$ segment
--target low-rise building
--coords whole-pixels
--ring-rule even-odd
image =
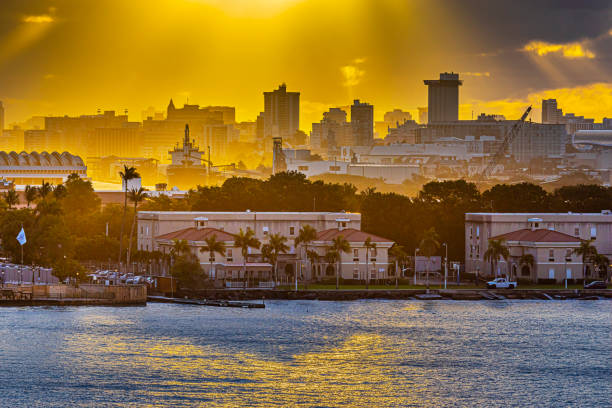
[[[598,213],[465,213],[465,256],[466,272],[471,273],[478,273],[482,275],[494,275],[490,262],[485,261],[484,256],[488,248],[489,240],[510,233],[527,229],[556,231],[579,240],[591,240],[598,253],[612,259],[612,211],[606,210]],[[566,237],[567,241],[563,241],[564,248],[559,248],[560,251],[572,248],[575,243]],[[540,247],[545,241],[533,241]],[[559,272],[555,271],[555,280]],[[555,254],[554,259],[561,259]],[[547,275],[546,271],[542,274]],[[548,279],[543,277],[539,279]]]

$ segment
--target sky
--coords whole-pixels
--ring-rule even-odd
[[[0,0],[0,99],[5,105],[7,123],[20,122],[34,115],[92,114],[99,110],[128,110],[131,120],[141,120],[141,112],[150,106],[162,111],[172,97],[178,107],[185,103],[236,106],[237,120],[254,120],[263,107],[263,93],[285,82],[289,91],[301,91],[300,127],[307,132],[329,107],[350,105],[355,98],[375,105],[375,119],[380,120],[385,112],[397,108],[412,111],[427,104],[427,90],[422,80],[438,78],[439,72],[457,71],[465,82],[460,91],[460,118],[467,119],[482,112],[518,118],[528,104],[535,104],[534,120],[539,120],[541,99],[555,97],[564,111],[595,118],[612,117],[612,1],[528,0],[500,1],[480,0],[112,0]]]

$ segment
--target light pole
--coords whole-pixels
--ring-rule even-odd
[[[417,283],[417,253],[419,252],[419,248],[415,248],[414,265],[414,284],[416,287]]]
[[[445,247],[445,258],[444,267],[445,271],[444,280],[444,288],[446,291],[447,287],[447,276],[448,268],[447,270],[448,258],[448,247],[447,243],[446,243],[441,244]]]

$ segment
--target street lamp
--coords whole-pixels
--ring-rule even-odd
[[[415,248],[414,265],[414,284],[416,287],[417,283],[417,253],[418,253],[420,249],[419,248]]]
[[[444,266],[445,270],[444,281],[444,289],[447,289],[447,275],[448,267],[447,269],[448,261],[448,247],[447,243],[445,243],[441,244],[445,247],[445,259]]]

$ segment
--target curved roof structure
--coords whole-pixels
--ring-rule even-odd
[[[49,153],[44,151],[40,153],[36,152],[29,153],[22,151],[21,153],[0,151],[0,166],[17,166],[54,167],[58,166],[67,167],[84,167],[85,165],[80,156],[76,156],[66,152],[61,153],[55,152]]]
[[[604,147],[612,147],[612,130],[577,130],[572,139],[572,143],[575,145],[594,145]]]

